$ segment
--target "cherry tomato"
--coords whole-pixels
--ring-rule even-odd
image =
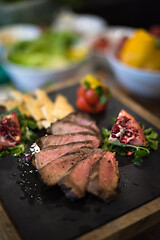
[[[77,91],[77,97],[83,96],[83,98],[84,96],[85,98],[86,90],[83,85],[80,85]]]
[[[78,108],[82,111],[89,113],[92,113],[93,111],[92,107],[89,105],[83,96],[81,96],[77,98],[76,104]]]
[[[105,104],[101,104],[100,102],[97,103],[95,108],[95,112],[98,112],[96,113],[104,111],[108,103],[108,100]]]
[[[99,97],[95,91],[94,89],[88,89],[87,91],[86,89],[85,98],[86,100],[89,104],[94,105],[99,101]]]
[[[106,107],[108,103],[108,100],[103,104],[101,104],[99,95],[97,94],[95,90],[91,88],[89,89],[84,89],[86,88],[82,85],[80,85],[77,91],[77,100],[76,102],[77,108],[81,110],[82,111],[89,113],[97,113],[103,111]],[[108,90],[105,86],[104,89],[103,93],[107,98],[108,99]]]

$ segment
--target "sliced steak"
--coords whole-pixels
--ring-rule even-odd
[[[60,145],[49,146],[49,147],[43,149],[39,152],[34,154],[36,168],[39,169],[43,167],[49,163],[50,162],[56,159],[69,152],[73,152],[80,149],[82,147],[92,147],[92,142],[90,141],[83,141],[81,142],[76,142]]]
[[[73,165],[81,161],[87,157],[88,155],[92,153],[92,150],[89,148],[84,148],[80,150],[70,153],[68,153],[54,160],[48,164],[44,167],[39,170],[39,173],[44,183],[49,186],[52,186],[56,184],[70,169]]]
[[[94,128],[97,133],[101,133],[100,132],[96,124],[96,123],[88,114],[79,112],[75,112],[71,113],[61,120],[67,121],[71,121],[70,122],[79,124],[87,127],[91,127],[93,130]],[[49,127],[48,132],[50,132],[50,128]]]
[[[118,183],[119,176],[118,163],[115,158],[115,153],[107,152],[100,161],[93,166],[91,173],[89,182],[87,188],[88,192],[89,192],[99,197],[105,201],[109,201],[113,199],[117,192],[116,191]]]
[[[102,141],[102,137],[98,135],[92,134],[88,132],[82,132],[80,133],[63,134],[61,135],[51,135],[45,136],[41,138],[38,140],[37,141],[38,146],[42,149],[43,148],[53,145],[60,145],[69,143],[74,142],[87,141],[91,141],[94,148],[95,148],[99,147]]]
[[[97,133],[94,128],[87,126],[82,125],[78,123],[74,123],[67,120],[62,120],[64,119],[57,121],[56,122],[51,124],[50,130],[51,134],[55,134],[57,135],[69,133],[88,132],[96,134]]]
[[[91,166],[101,159],[103,155],[104,155],[106,151],[101,149],[94,149],[92,154],[90,155],[86,158],[72,167],[68,173],[60,180],[58,184],[60,185],[66,196],[68,198],[72,200],[77,198],[81,198],[84,197],[89,179],[91,168]]]

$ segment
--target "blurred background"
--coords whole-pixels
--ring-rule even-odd
[[[117,36],[125,37],[125,33],[130,34],[133,28],[143,28],[147,30],[156,25],[159,28],[154,29],[159,40],[160,40],[160,0],[0,0],[0,35],[2,30],[9,25],[20,24],[32,24],[40,29],[29,28],[35,37],[39,35],[39,30],[44,30],[51,26],[53,30],[55,26],[61,29],[71,26],[76,16],[88,15],[101,17],[87,24],[88,19],[83,22],[78,22],[76,26],[76,30],[82,33],[84,29],[86,35],[89,34],[92,40],[95,31],[100,36],[102,31],[108,29],[107,42],[103,37],[98,44],[98,51],[93,65],[93,57],[91,65],[99,69],[104,69],[108,74],[112,70],[120,69],[116,78],[111,77],[107,79],[114,83],[119,84],[118,87],[123,89],[125,94],[131,94],[132,98],[155,114],[160,118],[160,42],[158,41],[156,52],[152,59],[152,63],[148,63],[146,58],[147,67],[153,65],[153,71],[148,73],[143,67],[138,70],[127,66],[121,69],[121,64],[117,61],[110,62],[111,70],[106,59],[108,53],[104,51],[106,45],[108,51],[108,42],[113,43]],[[48,80],[64,79],[69,74],[61,70],[58,74],[62,72],[62,75],[55,75],[55,70],[47,72],[37,68],[33,69],[32,65],[30,70],[21,64],[17,65],[13,62],[0,61],[0,101],[6,99],[9,87],[16,87],[23,91],[30,91],[37,87],[41,87],[45,81],[48,85]],[[131,240],[148,239],[159,239],[159,224],[157,227],[147,231],[145,236],[140,236]],[[2,43],[0,38],[0,59],[3,54],[4,49],[6,50],[8,46],[8,36],[5,36]],[[24,25],[22,27],[23,31],[19,35],[19,29],[17,32],[20,37],[19,40],[28,39],[28,35]],[[144,58],[144,54],[150,46],[141,43],[144,48],[142,54]],[[110,27],[119,26],[116,30],[110,35]],[[115,81],[120,75],[122,79],[119,83]],[[74,74],[78,75],[78,71],[80,66],[75,69]],[[38,80],[37,85],[31,85]],[[158,100],[152,101],[155,96]],[[13,34],[15,30],[10,29]],[[73,71],[70,71],[71,75],[73,76]],[[138,82],[140,78],[143,82]],[[132,82],[132,85],[127,85]]]
[[[23,91],[30,91],[45,84],[67,78],[82,73],[82,65],[105,70],[107,74],[115,73],[109,78],[110,82],[115,82],[134,97],[139,96],[144,99],[148,98],[146,106],[150,104],[152,98],[160,99],[160,13],[159,15],[160,4],[160,0],[59,0],[0,0],[0,79],[1,99],[7,83]],[[144,32],[137,33],[134,44],[130,46],[130,56],[134,55],[135,51],[139,52],[135,57],[134,62],[122,68],[121,63],[128,63],[116,56],[116,59],[108,59],[109,51],[119,47],[123,40],[134,32],[132,31],[140,28],[149,31],[150,37]],[[50,35],[38,38],[48,27],[53,30],[57,29],[62,31],[68,29],[79,34],[75,45],[75,36],[58,35],[55,46],[51,46],[51,38],[54,37]],[[60,55],[50,59],[51,52],[55,54],[54,48],[59,49]],[[27,47],[23,42],[18,45],[13,45],[17,41],[27,41],[31,40]],[[146,39],[152,37],[152,44],[148,44]],[[15,24],[22,25],[19,27],[14,28]],[[159,115],[159,106],[156,111]],[[94,58],[89,57],[94,53]],[[74,44],[69,46],[69,42]],[[139,45],[139,49],[134,47]],[[144,62],[139,65],[139,61]],[[37,42],[33,40],[37,38]],[[41,56],[37,55],[41,52]],[[62,59],[62,51],[64,54]],[[89,67],[87,71],[91,71]]]
[[[59,11],[63,9],[71,9],[77,13],[87,13],[94,14],[98,15],[102,17],[111,25],[122,25],[136,27],[141,27],[148,28],[154,24],[160,24],[160,14],[159,16],[160,0],[140,0],[142,1],[136,0],[87,0],[89,1],[83,0],[0,0],[0,25],[23,22],[38,24],[50,24],[57,13]]]

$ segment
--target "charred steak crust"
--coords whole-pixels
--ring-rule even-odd
[[[100,134],[99,128],[97,127],[96,123],[88,114],[79,112],[75,112],[71,113],[65,117],[61,120],[59,121],[68,121],[73,123],[73,124],[77,123],[75,124],[79,124],[86,127],[90,127],[96,131],[96,133],[99,133]],[[49,128],[48,131],[48,133],[51,133],[51,128]]]
[[[36,141],[37,145],[42,149],[49,146],[54,145],[60,145],[69,143],[73,142],[86,141],[92,141],[93,147],[97,148],[98,147],[99,147],[103,140],[101,136],[100,135],[96,135],[92,133],[88,132],[80,132],[78,133],[70,133],[58,135],[48,135],[41,138]]]
[[[72,122],[72,121],[67,120],[63,119],[61,120],[59,120],[54,123],[51,124],[50,131],[51,134],[56,134],[56,135],[69,133],[84,132],[90,132],[96,134],[100,135],[98,134],[101,134],[95,130],[95,129],[90,126],[85,126],[81,124]]]
[[[83,160],[74,165],[67,173],[58,183],[62,189],[66,196],[68,198],[71,200],[84,197],[86,192],[87,185],[88,183],[92,165],[93,165],[102,158],[102,157],[105,153],[105,150],[99,149],[94,149],[92,153]]]
[[[71,152],[64,155],[60,157],[49,163],[38,171],[43,181],[46,185],[51,186],[55,185],[68,171],[73,165],[84,159],[90,154],[91,154],[93,150],[94,149],[90,148],[83,147],[83,148],[77,151]]]
[[[43,167],[49,163],[50,162],[59,157],[60,157],[69,152],[73,152],[73,151],[81,149],[83,147],[88,147],[92,148],[93,144],[92,145],[92,141],[84,141],[80,142],[74,142],[66,144],[60,145],[55,145],[49,146],[45,148],[43,148],[40,152],[36,153],[35,152],[34,158],[37,170]]]
[[[117,193],[116,189],[117,189],[119,177],[118,163],[115,158],[115,153],[108,152],[105,153],[105,154],[99,162],[94,165],[93,166],[90,176],[89,182],[87,187],[87,191],[97,196],[107,202],[111,201],[115,196]]]

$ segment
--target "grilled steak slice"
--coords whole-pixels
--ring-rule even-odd
[[[89,182],[87,188],[88,192],[89,192],[99,197],[105,201],[107,201],[107,202],[113,199],[117,192],[116,191],[118,183],[119,176],[118,163],[115,158],[115,153],[107,152],[100,161],[93,166],[91,173]]]
[[[84,113],[78,112],[75,112],[71,113],[61,120],[67,121],[78,124],[88,127],[92,127],[90,128],[95,129],[96,132],[99,133],[100,133],[100,132],[97,126],[95,121],[88,115]],[[48,132],[50,132],[50,129],[48,129]]]
[[[43,148],[53,145],[60,145],[69,143],[73,142],[86,141],[92,141],[92,144],[94,148],[98,148],[102,141],[102,140],[101,136],[97,136],[88,132],[82,132],[80,133],[63,134],[61,135],[51,135],[45,136],[41,138],[38,140],[37,141],[38,146],[42,149]]]
[[[61,186],[67,198],[71,199],[71,200],[84,197],[89,179],[91,168],[91,166],[101,159],[104,154],[105,154],[105,150],[99,149],[94,149],[92,154],[90,155],[86,158],[72,167],[68,173],[60,180],[58,184]]]
[[[69,152],[73,152],[80,149],[82,147],[92,147],[92,142],[90,141],[84,141],[80,142],[76,142],[60,145],[56,145],[48,147],[43,149],[39,152],[34,155],[35,160],[36,168],[39,169],[43,167],[48,164],[48,163],[65,154]]]
[[[51,124],[50,130],[51,134],[57,134],[55,135],[70,133],[87,132],[93,133],[95,134],[97,133],[94,128],[87,126],[82,125],[78,123],[74,123],[67,120],[62,120],[64,119],[57,121],[56,122]]]
[[[39,170],[39,173],[42,179],[46,185],[51,186],[55,185],[68,171],[73,165],[81,161],[87,157],[92,151],[92,149],[83,147],[85,148],[82,149],[74,152],[68,153],[56,159],[48,164],[44,167]]]

